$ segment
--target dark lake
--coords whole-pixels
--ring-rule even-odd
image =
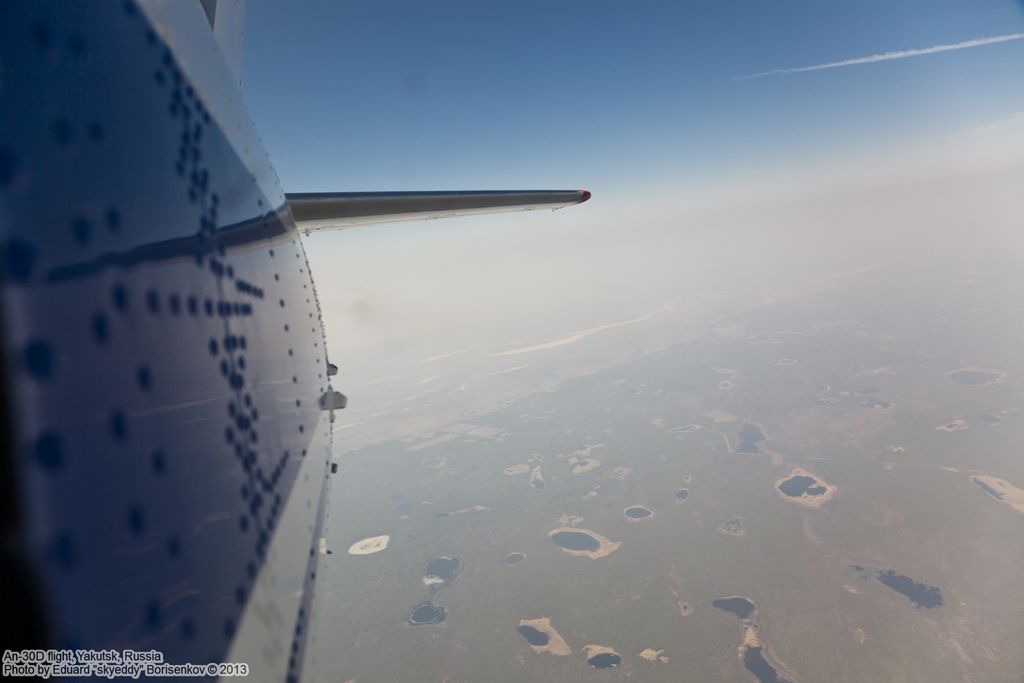
[[[738,435],[739,443],[736,449],[737,452],[755,454],[759,452],[757,444],[765,439],[761,428],[754,424],[750,423],[742,423],[738,429]]]
[[[753,602],[741,597],[729,597],[727,598],[720,598],[712,600],[712,606],[732,614],[741,619],[748,619],[754,612],[755,608]]]
[[[441,579],[446,583],[450,582],[456,578],[462,567],[462,562],[458,558],[446,557],[432,559],[428,564],[425,571],[425,576],[430,577],[437,577]]]
[[[676,499],[680,501],[683,501],[687,499],[689,494],[688,489],[684,488],[677,491],[675,495]]]
[[[525,560],[526,556],[524,553],[518,552],[514,552],[505,556],[503,560],[504,563],[510,565],[517,564]]]
[[[983,481],[976,478],[972,478],[972,481],[978,485],[981,489],[992,496],[998,500],[1002,500],[1004,497],[1004,495]]]
[[[805,493],[812,496],[822,495],[826,492],[826,488],[820,485],[814,478],[802,475],[796,475],[782,482],[778,487],[781,492],[790,497],[800,497]]]
[[[551,536],[552,540],[559,546],[570,550],[583,551],[597,551],[600,547],[599,542],[587,534],[576,531],[559,531]]]
[[[931,586],[917,582],[906,576],[898,574],[892,570],[878,571],[877,579],[886,586],[910,599],[917,606],[929,609],[940,606],[944,603],[939,587]]]
[[[748,646],[744,655],[744,665],[757,679],[761,683],[789,683],[788,679],[782,678],[772,666],[768,663],[764,657],[762,647]]]
[[[958,384],[966,386],[976,385],[989,383],[997,380],[1003,375],[998,372],[976,369],[965,370],[967,369],[946,373],[950,380]]]
[[[593,656],[587,660],[588,665],[595,668],[604,669],[617,667],[621,661],[620,655],[613,653],[603,653]]]
[[[740,534],[743,530],[743,522],[738,518],[733,518],[723,523],[720,527],[721,531],[728,534]]]
[[[527,641],[531,646],[546,646],[549,642],[550,639],[548,635],[531,626],[525,625],[518,626],[518,631]]]
[[[624,512],[625,516],[631,519],[641,519],[649,517],[653,514],[651,510],[641,506],[632,506],[625,509]]]
[[[442,607],[436,606],[429,602],[418,605],[412,609],[408,617],[409,623],[413,625],[424,625],[441,623],[445,621],[447,616],[446,610]]]
[[[1001,423],[1002,419],[1000,416],[992,414],[986,414],[981,416],[981,419],[987,424],[991,426],[995,426]]]

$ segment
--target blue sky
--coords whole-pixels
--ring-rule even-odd
[[[245,90],[248,102],[285,187],[294,191],[556,187],[588,186],[599,197],[640,198],[651,185],[725,183],[753,170],[763,172],[842,160],[848,155],[942,141],[963,131],[1010,118],[1024,109],[1024,40],[892,61],[746,80],[736,78],[773,69],[805,66],[896,50],[914,49],[1024,31],[1024,4],[1009,1],[845,2],[712,1],[689,3],[613,2],[331,2],[285,3],[251,0],[247,7]]]

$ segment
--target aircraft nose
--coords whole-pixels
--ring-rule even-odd
[[[580,191],[581,197],[579,204],[587,201],[591,198],[592,194],[589,190],[584,189]]]

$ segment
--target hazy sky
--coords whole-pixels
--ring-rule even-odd
[[[478,343],[523,342],[645,311],[643,307],[719,285],[744,262],[790,270],[835,265],[846,252],[882,261],[904,248],[972,230],[1008,231],[1024,210],[1019,199],[1024,137],[1024,3],[1008,1],[847,2],[738,0],[685,3],[621,2],[333,2],[285,3],[251,0],[247,8],[245,95],[283,183],[289,191],[562,188],[587,187],[595,199],[564,211],[412,224],[317,235],[306,241],[327,323],[329,349],[346,365],[375,364],[404,352],[428,355]]]

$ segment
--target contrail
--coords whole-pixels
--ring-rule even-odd
[[[949,51],[971,48],[1024,39],[1024,32],[973,39],[953,44],[943,44],[925,48],[886,52],[839,61],[800,67],[776,69],[737,78],[737,80],[743,80],[775,75],[802,73],[855,65],[902,59]]]

